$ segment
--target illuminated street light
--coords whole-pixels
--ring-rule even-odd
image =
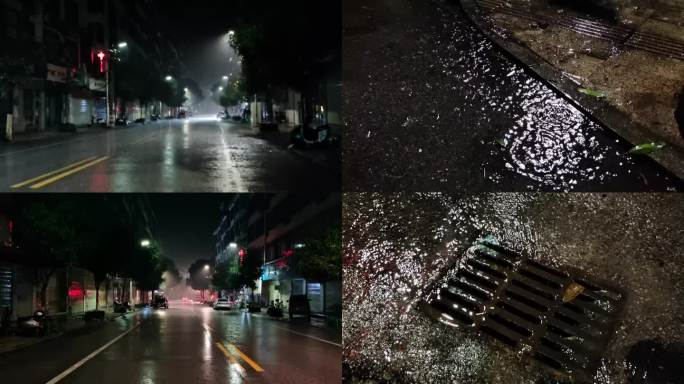
[[[230,78],[227,76],[223,76],[222,80],[223,79],[225,81],[226,81]]]
[[[118,45],[119,48],[123,48],[122,49],[127,47],[128,46],[127,42],[123,41],[125,42],[120,42]]]
[[[232,242],[229,244],[230,249],[231,248],[237,248],[238,245],[236,244],[238,243]]]
[[[222,86],[218,88],[219,91],[223,91],[224,88]]]
[[[142,239],[140,243],[141,247],[146,248],[148,248],[149,247],[151,243],[150,240],[146,239]]]
[[[208,264],[207,263],[204,267],[204,270],[207,271],[210,269],[210,265]]]
[[[235,35],[235,31],[233,30],[229,30],[228,35],[229,37],[233,37]]]
[[[189,90],[186,86],[186,88],[184,88],[184,92],[187,92],[185,93],[189,92]]]
[[[168,81],[172,81],[173,79],[173,77],[169,75],[170,76],[166,76],[165,80]]]

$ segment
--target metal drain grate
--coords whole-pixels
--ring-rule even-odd
[[[575,32],[596,38],[613,42],[614,44],[645,51],[655,54],[669,57],[684,60],[684,41],[679,41],[655,34],[646,32],[636,31],[629,27],[621,25],[607,25],[597,21],[569,16],[546,17],[525,9],[530,4],[525,2],[521,3],[515,1],[489,0],[477,0],[477,5],[491,13],[499,13],[521,18],[533,22],[555,25]]]
[[[454,267],[449,270],[441,286],[435,287],[421,307],[429,315],[442,323],[488,335],[521,352],[528,353],[540,363],[556,372],[565,372],[578,381],[589,381],[598,365],[604,348],[613,332],[617,317],[621,311],[624,299],[623,294],[602,284],[591,283],[577,273],[556,270],[529,259],[514,251],[495,244],[485,243]],[[582,286],[582,291],[570,300],[562,300],[568,291]]]

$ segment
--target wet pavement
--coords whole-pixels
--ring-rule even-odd
[[[560,270],[578,269],[596,281],[608,282],[626,294],[625,307],[593,378],[594,383],[653,383],[684,382],[684,371],[678,362],[684,359],[684,286],[681,277],[684,271],[680,250],[684,244],[684,197],[679,194],[569,194],[505,193],[468,196],[405,193],[401,194],[346,194],[343,208],[344,256],[343,356],[345,381],[353,383],[396,382],[400,383],[445,382],[474,383],[553,383],[558,378],[523,353],[519,353],[492,339],[467,332],[454,332],[453,328],[432,320],[416,307],[430,285],[440,279],[445,268],[460,259],[477,238],[488,234],[539,262]]]
[[[261,192],[311,190],[339,190],[340,182],[339,163],[320,164],[298,154],[265,135],[260,135],[246,125],[218,122],[214,118],[197,118],[186,120],[171,120],[74,136],[69,139],[11,144],[0,146],[0,190],[18,192],[30,191],[49,192]]]
[[[344,2],[344,94],[347,125],[344,136],[344,190],[413,191],[659,191],[682,189],[682,182],[650,159],[625,155],[632,146],[584,114],[493,45],[469,22],[455,2],[408,0],[376,0],[369,2],[354,1]]]
[[[204,305],[176,305],[172,304],[170,309],[155,311],[149,309],[103,325],[89,327],[77,332],[24,349],[0,355],[0,372],[3,382],[16,383],[47,383],[79,361],[122,334],[121,338],[62,378],[61,383],[310,383],[338,383],[341,377],[339,333],[302,324],[295,324],[252,316],[243,312],[231,311],[217,312]]]

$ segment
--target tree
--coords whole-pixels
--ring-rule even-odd
[[[222,91],[218,93],[219,97],[218,104],[225,108],[236,105],[246,100],[247,96],[244,85],[245,81],[238,77],[234,77],[229,80],[228,84],[224,87]]]
[[[256,281],[261,274],[261,259],[256,255],[246,254],[243,260],[239,266],[239,275],[238,282],[240,288],[247,287],[253,290],[256,289]]]
[[[329,16],[339,13],[341,2],[336,0],[327,1],[307,0],[300,2],[295,6],[288,2],[276,2],[265,5],[258,1],[248,0],[239,0],[234,6],[239,19],[230,43],[241,56],[246,89],[249,93],[266,95],[268,100],[276,87],[289,87],[299,91],[302,95],[303,118],[310,119],[314,113],[312,83],[325,74],[338,68],[341,56],[341,19]]]
[[[240,286],[238,278],[238,274],[231,272],[229,263],[224,261],[224,262],[219,263],[216,267],[213,275],[211,281],[212,286],[219,290],[230,291],[239,289]]]
[[[311,238],[304,243],[305,247],[297,250],[290,265],[290,270],[295,274],[304,278],[315,281],[328,281],[341,279],[341,232],[339,227],[333,226],[327,230],[323,236]]]
[[[75,207],[73,200],[44,199],[39,202],[31,202],[18,217],[17,224],[18,232],[16,236],[18,244],[22,245],[27,251],[28,263],[35,268],[34,284],[39,287],[41,304],[43,308],[47,307],[46,291],[50,279],[57,269],[73,264],[82,252],[84,244],[74,220]]]
[[[193,290],[200,290],[203,299],[204,291],[209,289],[211,280],[210,276],[212,261],[204,259],[196,260],[188,269],[189,275],[189,279],[190,285]],[[207,270],[206,266],[210,266]]]

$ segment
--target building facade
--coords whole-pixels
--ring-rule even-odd
[[[309,194],[283,194],[269,195],[238,195],[223,205],[221,222],[214,234],[216,238],[216,262],[229,261],[237,265],[240,250],[244,250],[249,257],[260,257],[262,274],[256,284],[255,296],[265,305],[278,300],[286,306],[291,295],[308,295],[312,314],[339,318],[341,314],[341,281],[310,281],[291,272],[290,267],[291,261],[297,254],[297,250],[303,248],[307,239],[321,235],[332,226],[339,226],[341,204],[340,195],[333,193]]]

